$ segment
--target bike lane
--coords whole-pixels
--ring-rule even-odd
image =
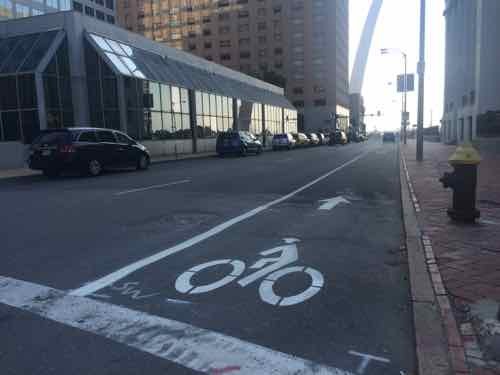
[[[135,272],[94,294],[93,298],[200,327],[318,363],[348,370],[354,373],[391,374],[412,373],[415,365],[405,257],[400,248],[402,237],[397,153],[395,147],[385,147],[304,191],[217,235]]]

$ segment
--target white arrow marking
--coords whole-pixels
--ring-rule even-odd
[[[317,209],[322,210],[331,210],[341,203],[350,204],[350,201],[341,196],[340,196],[328,199],[319,201],[320,203],[324,203]]]

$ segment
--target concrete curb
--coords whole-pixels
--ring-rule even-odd
[[[410,284],[415,335],[418,375],[448,375],[456,373],[452,366],[457,356],[460,360],[460,352],[449,352],[442,316],[442,308],[435,293],[434,285],[443,285],[438,283],[441,279],[429,273],[428,264],[436,265],[434,256],[425,248],[421,232],[418,223],[416,213],[421,210],[412,187],[409,183],[409,176],[402,153],[401,160],[400,176],[402,205],[410,278]]]
[[[176,156],[160,157],[151,159],[151,165],[173,162],[177,161],[202,159],[207,158],[211,158],[217,156],[217,153],[213,152],[212,152],[207,153],[189,154],[184,154]]]

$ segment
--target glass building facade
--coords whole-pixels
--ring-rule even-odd
[[[116,20],[116,13],[115,0],[0,0],[0,20],[15,18],[21,18],[33,16],[37,16],[52,12],[65,11],[73,9],[88,16],[95,17],[100,20],[115,24]]]
[[[273,134],[297,131],[297,111],[283,95],[283,90],[253,78],[148,40],[111,25],[104,25],[75,11],[43,15],[33,24],[33,18],[3,22],[26,23],[26,31],[33,27],[37,32],[16,35],[12,33],[3,35],[0,27],[0,158],[3,143],[16,142],[27,145],[43,129],[78,126],[88,126],[121,130],[144,143],[153,154],[184,153],[215,150],[215,138],[218,133],[230,130],[247,130],[261,137],[264,141]]]

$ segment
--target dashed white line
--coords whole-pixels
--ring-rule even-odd
[[[72,291],[71,294],[75,296],[85,296],[98,291],[112,284],[145,267],[186,249],[218,234],[231,227],[289,199],[294,196],[311,187],[359,160],[373,150],[363,152],[363,153],[297,189],[284,196],[227,221],[203,233],[197,235],[183,242],[126,266],[99,279],[88,283],[81,287]]]
[[[269,375],[290,374],[303,375],[307,374],[354,375],[347,371],[324,365],[225,335],[185,323],[148,314],[84,297],[71,296],[62,291],[36,284],[0,276],[0,303],[27,311],[47,319],[103,337],[203,373],[213,374],[229,367],[237,375],[247,375],[264,374]]]
[[[142,192],[155,189],[159,189],[167,187],[172,186],[183,184],[191,182],[191,180],[182,180],[164,184],[157,185],[153,185],[145,187],[128,190],[115,193],[114,195],[116,196],[120,196],[133,193]]]

